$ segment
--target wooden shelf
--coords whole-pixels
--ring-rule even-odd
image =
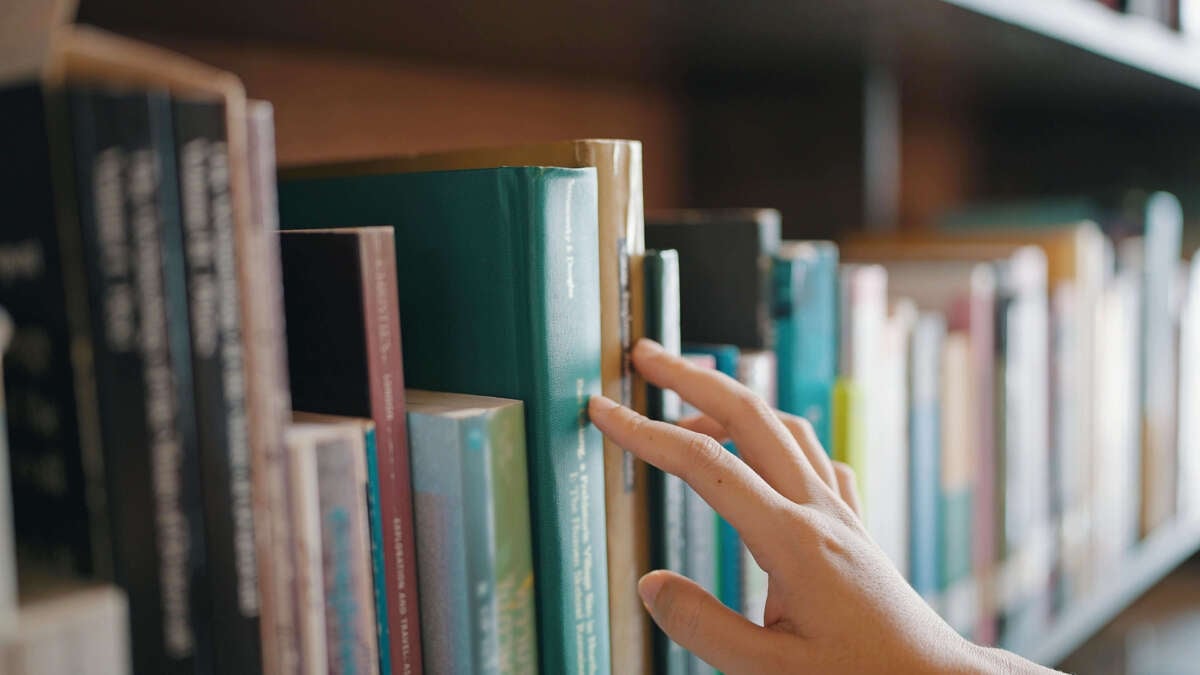
[[[381,54],[445,63],[521,69],[544,69],[637,79],[766,81],[781,85],[833,69],[860,69],[869,63],[895,63],[909,79],[953,77],[991,94],[1057,99],[1074,96],[1148,106],[1172,99],[1200,107],[1200,40],[1184,36],[1140,17],[1115,13],[1091,0],[753,0],[743,2],[656,0],[616,0],[610,3],[565,3],[554,0],[526,0],[516,3],[483,3],[462,0],[422,3],[364,0],[352,4],[274,0],[176,0],[81,0],[79,20],[132,33],[218,39],[236,43],[266,43]]]
[[[1139,545],[1119,568],[1083,599],[1060,615],[1036,643],[1019,647],[1016,652],[1034,661],[1050,666],[1059,664],[1111,621],[1135,600],[1200,549],[1200,522],[1178,522],[1163,527]]]

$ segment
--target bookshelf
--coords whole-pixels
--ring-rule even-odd
[[[647,207],[772,205],[784,211],[784,236],[835,237],[864,226],[919,228],[938,210],[971,200],[1060,194],[1137,184],[1172,189],[1191,212],[1198,212],[1200,138],[1192,133],[1200,108],[1200,38],[1188,38],[1136,17],[1120,16],[1088,0],[758,0],[748,3],[619,2],[598,4],[545,1],[480,5],[464,0],[417,4],[367,0],[352,4],[258,0],[80,0],[79,20],[159,43],[240,75],[250,95],[275,103],[280,164],[580,136],[632,137],[644,140]],[[1182,560],[1200,549],[1200,525],[1177,523],[1146,540],[1104,590],[1066,611],[1040,641],[1018,651],[1043,663],[1058,663]]]
[[[1068,608],[1051,627],[1036,643],[1018,647],[1017,652],[1039,663],[1058,664],[1068,657],[1090,637],[1103,628],[1135,600],[1200,549],[1200,522],[1177,522],[1162,527],[1134,550],[1123,564],[1109,575],[1109,580],[1076,606]]]

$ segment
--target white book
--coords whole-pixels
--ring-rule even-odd
[[[325,596],[318,470],[317,443],[324,431],[324,426],[311,424],[292,424],[286,431],[289,468],[289,497],[294,535],[292,556],[296,571],[295,597],[303,672],[309,675],[321,675],[327,672],[328,658]]]
[[[1182,517],[1193,520],[1200,519],[1200,253],[1194,255],[1188,270],[1181,314],[1179,350],[1180,359],[1179,382],[1178,446],[1180,470],[1178,476],[1179,511]]]
[[[882,342],[882,371],[880,375],[880,425],[883,437],[891,440],[891,451],[875,455],[873,465],[867,475],[867,489],[876,505],[872,512],[873,517],[868,524],[869,534],[907,579],[909,554],[909,450],[908,446],[909,432],[908,371],[909,347],[918,312],[916,304],[907,298],[891,302],[891,310],[886,322]]]
[[[6,632],[0,634],[0,673],[7,675],[126,675],[131,671],[129,646],[127,601],[123,592],[113,586],[98,586],[53,591],[40,599],[22,604],[15,622]]]

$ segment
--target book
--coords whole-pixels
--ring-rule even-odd
[[[599,392],[599,304],[596,231],[595,169],[508,167],[496,169],[284,180],[280,185],[280,211],[285,227],[350,226],[390,221],[395,227],[400,310],[405,319],[404,374],[407,386],[517,399],[525,402],[541,670],[609,671],[607,584],[600,434],[584,415],[588,396]]]
[[[0,130],[9,161],[0,164],[0,190],[14,215],[11,224],[0,230],[0,301],[14,321],[14,331],[3,374],[8,414],[7,440],[12,484],[13,526],[21,562],[62,574],[112,578],[111,536],[93,371],[90,361],[73,357],[88,353],[93,337],[83,276],[82,234],[75,212],[74,180],[71,171],[70,131],[65,95],[48,91],[37,81],[0,88],[0,105],[8,121]]]
[[[740,613],[744,612],[744,548],[736,529],[705,502],[695,503],[689,496],[688,509],[688,544],[693,540],[692,531],[696,532],[696,541],[703,541],[701,530],[708,527],[703,514],[713,513],[714,530],[711,562],[699,561],[695,569],[704,569],[711,563],[713,567],[715,596],[728,607]],[[736,380],[739,370],[740,349],[732,345],[696,344],[684,342],[683,349],[685,355],[703,354],[711,356],[716,370]],[[728,451],[738,454],[736,448],[730,440],[723,444]],[[689,565],[689,574],[701,575]],[[693,514],[696,520],[693,526]]]
[[[891,302],[882,342],[884,371],[881,375],[881,389],[888,394],[881,408],[880,422],[885,437],[891,439],[893,451],[882,456],[868,475],[868,492],[879,507],[873,511],[875,517],[868,532],[901,573],[907,578],[909,550],[909,489],[907,477],[909,468],[909,359],[912,334],[918,315],[918,308],[910,299],[901,298]]]
[[[204,511],[206,566],[210,586],[205,590],[211,609],[215,669],[221,672],[251,672],[262,667],[258,588],[254,532],[239,291],[237,281],[224,109],[219,102],[175,100],[172,105],[177,156],[182,235],[189,313],[190,347]]]
[[[315,424],[293,424],[286,429],[285,440],[288,457],[288,480],[292,550],[289,555],[295,570],[295,584],[293,588],[301,672],[310,675],[327,672],[329,668],[329,653],[327,633],[321,510],[317,446],[329,429]]]
[[[918,317],[913,330],[909,379],[911,408],[909,445],[910,451],[909,487],[910,501],[909,531],[910,535],[909,580],[915,590],[927,599],[936,595],[940,587],[939,553],[942,539],[939,513],[942,427],[940,418],[942,398],[941,384],[941,355],[946,332],[944,318],[937,312],[922,312]]]
[[[686,210],[649,212],[646,219],[646,245],[653,248],[677,250],[680,262],[681,308],[681,332],[683,340],[690,343],[728,344],[747,349],[773,349],[774,340],[770,301],[772,288],[771,261],[780,244],[780,215],[773,209],[730,209],[726,210]]]
[[[300,410],[373,419],[376,431],[375,462],[379,471],[379,505],[384,524],[384,542],[387,639],[382,650],[399,673],[421,667],[419,603],[409,447],[405,413],[395,238],[391,227],[366,227],[341,229],[284,231],[279,235],[292,403]]]
[[[739,354],[737,368],[737,379],[773,408],[777,406],[776,395],[776,360],[774,352],[766,350],[743,350]],[[763,625],[767,594],[768,577],[743,542],[741,548],[741,613],[753,622]]]
[[[112,519],[115,580],[129,595],[134,672],[180,672],[207,667],[212,648],[207,632],[209,623],[203,599],[206,588],[202,510],[192,384],[186,291],[169,99],[163,94],[115,94],[80,88],[69,93],[80,224],[82,230],[91,319],[98,332],[94,355],[100,419]]]
[[[0,381],[0,635],[12,628],[16,619],[17,603],[17,579],[16,542],[13,531],[13,510],[7,434],[7,409],[3,385]],[[10,315],[0,306],[0,372],[2,374],[5,355],[11,344],[14,328]]]
[[[673,250],[647,250],[644,259],[645,299],[643,303],[645,310],[644,324],[646,337],[659,343],[667,352],[678,356],[682,354],[682,340],[680,334],[680,302],[678,253]],[[682,401],[676,392],[647,385],[647,414],[650,418],[665,421],[678,421],[682,416]]]
[[[10,631],[0,631],[0,665],[6,675],[73,675],[86,672],[90,675],[126,675],[131,672],[129,645],[129,621],[127,601],[123,592],[111,585],[55,582],[53,586],[28,591],[20,606],[19,617]]]
[[[684,555],[683,567],[688,577],[715,597],[720,598],[719,555],[720,519],[713,508],[691,487],[680,481],[682,490]],[[686,654],[687,672],[693,675],[708,675],[717,671],[695,654]],[[716,358],[710,354],[685,353],[683,358],[699,368],[717,369]],[[696,413],[684,402],[685,416]]]
[[[1178,510],[1181,518],[1194,519],[1200,516],[1200,494],[1193,488],[1200,483],[1200,424],[1195,415],[1185,412],[1200,407],[1200,255],[1193,254],[1190,264],[1185,267],[1186,283],[1180,321],[1180,356],[1178,415],[1178,439],[1177,444],[1180,467],[1177,494],[1179,499]]]
[[[972,446],[975,436],[973,412],[971,358],[969,338],[965,332],[951,331],[944,336],[941,355],[941,450],[937,509],[940,535],[938,582],[943,602],[943,612],[951,626],[969,638],[979,617],[970,603],[970,595],[956,591],[956,587],[969,580],[972,572],[972,509],[974,477]]]
[[[867,489],[869,472],[875,457],[895,451],[883,436],[879,421],[882,399],[880,387],[881,364],[879,360],[887,309],[887,274],[883,267],[875,265],[841,265],[839,377],[843,380],[839,397],[835,397],[835,406],[840,399],[845,414],[839,416],[845,426],[841,435],[835,431],[833,457],[855,470],[858,490],[862,503],[864,523],[869,527],[875,518]]]
[[[370,579],[373,604],[373,631],[378,659],[378,672],[385,675],[392,672],[392,663],[390,651],[390,626],[388,618],[388,594],[386,574],[384,527],[380,504],[380,475],[377,457],[377,434],[374,420],[367,418],[357,418],[299,412],[294,414],[294,418],[300,422],[351,425],[362,435],[363,464],[365,471],[366,520],[369,541],[368,546],[370,553]]]
[[[407,391],[418,533],[418,564],[422,588],[426,666],[438,673],[536,672],[532,558],[530,552],[530,521],[525,480],[525,436],[523,405],[518,401],[495,398],[411,390]]]
[[[320,546],[326,651],[328,672],[339,674],[356,673],[371,674],[380,672],[372,575],[371,542],[367,497],[368,491],[366,440],[373,423],[368,421],[365,430],[362,420],[298,413],[293,417],[298,423],[312,425],[316,438],[310,447],[315,455],[318,506],[320,517]]]
[[[821,241],[783,241],[773,261],[772,268],[773,285],[772,306],[778,368],[778,401],[780,410],[805,417],[812,424],[818,439],[824,448],[831,449],[832,391],[837,374],[838,316],[838,250],[835,243]]]
[[[634,341],[642,335],[642,258],[644,242],[642,186],[642,147],[639,141],[599,139],[575,140],[434,152],[284,171],[284,176],[369,174],[492,168],[502,166],[554,166],[574,168],[595,167],[597,179],[598,232],[600,282],[601,384],[604,395],[645,414],[644,386],[635,383],[629,353]],[[635,590],[638,578],[650,570],[646,518],[647,466],[605,438],[605,509],[609,586],[609,613],[612,668],[618,672],[634,674],[650,671],[650,621]]]

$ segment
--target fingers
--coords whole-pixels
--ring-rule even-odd
[[[821,481],[809,462],[805,461],[793,437],[762,399],[733,379],[716,371],[699,368],[668,353],[653,341],[641,339],[633,350],[634,365],[645,379],[656,386],[672,390],[726,429],[737,446],[741,457],[779,493],[797,503],[810,502],[813,488]]]
[[[781,652],[779,643],[786,636],[759,627],[724,605],[693,581],[672,572],[657,570],[643,576],[638,585],[639,594],[655,621],[668,637],[723,673],[782,672],[771,666],[774,656]]]
[[[841,462],[834,462],[834,467],[838,483],[841,496],[859,518],[862,516],[861,503],[856,484],[856,474],[850,466]]]
[[[783,499],[753,470],[713,439],[664,422],[653,421],[602,396],[593,396],[589,402],[589,414],[593,423],[609,438],[623,448],[657,468],[680,477],[692,487],[708,504],[729,521],[756,555],[770,556],[778,542],[778,526],[776,518],[771,517],[783,503]],[[767,562],[760,558],[766,569]]]
[[[826,453],[817,438],[810,422],[804,418],[775,410],[776,415],[791,434],[806,458],[823,482],[832,490],[835,495],[839,494],[839,487],[832,461]],[[698,415],[679,420],[678,425],[684,428],[707,435],[720,442],[729,439],[729,434],[720,423],[705,415]]]

